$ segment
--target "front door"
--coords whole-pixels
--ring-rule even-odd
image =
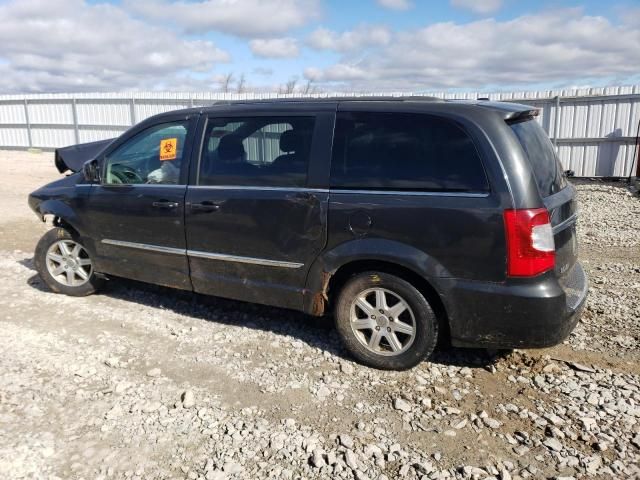
[[[197,175],[191,176],[195,184],[188,187],[186,217],[187,246],[193,289],[198,292],[266,304],[301,309],[303,289],[308,268],[326,242],[327,191],[320,188],[309,188],[308,177],[309,164],[328,160],[328,149],[318,148],[318,142],[330,143],[330,138],[325,138],[328,122],[320,122],[314,114],[275,114],[257,113],[220,117],[210,117],[203,128],[204,136]]]
[[[92,187],[89,199],[90,222],[94,244],[96,270],[110,274],[178,288],[191,289],[186,251],[184,228],[184,206],[189,153],[197,118],[188,119],[183,116],[179,119],[171,120],[164,118],[163,122],[146,126],[124,138],[108,151],[102,161],[102,183]]]

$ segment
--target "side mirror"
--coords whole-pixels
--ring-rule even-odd
[[[98,159],[93,159],[84,163],[82,171],[85,178],[87,182],[92,183],[100,183],[99,164]]]

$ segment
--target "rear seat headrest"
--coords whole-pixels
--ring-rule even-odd
[[[281,151],[289,153],[292,152],[296,152],[300,149],[301,141],[301,137],[296,131],[292,130],[285,130],[281,135],[279,141],[279,146]]]

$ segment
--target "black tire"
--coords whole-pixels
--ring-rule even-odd
[[[71,296],[86,296],[94,293],[103,285],[103,279],[97,277],[92,267],[88,280],[79,285],[65,285],[53,277],[47,266],[47,254],[49,250],[53,245],[62,240],[68,240],[80,245],[89,259],[88,254],[82,243],[77,236],[66,230],[59,227],[55,227],[44,234],[38,243],[35,250],[34,261],[36,269],[41,279],[44,281],[51,291]],[[79,277],[75,277],[79,283],[80,281]]]
[[[438,319],[429,303],[422,293],[408,282],[396,276],[380,272],[369,271],[356,275],[347,281],[339,293],[334,312],[336,327],[346,348],[356,360],[365,365],[384,370],[404,370],[412,368],[431,355],[438,341]],[[377,353],[363,344],[371,340],[371,336],[367,338],[368,329],[355,332],[351,323],[352,304],[356,298],[364,292],[371,292],[367,295],[377,295],[372,289],[384,289],[386,297],[399,298],[410,308],[405,311],[403,319],[410,318],[415,328],[412,341],[407,340],[406,345],[395,353],[386,337],[380,341],[378,349],[387,351],[383,353]],[[385,315],[379,315],[376,324],[387,325],[389,327],[375,327],[378,331],[393,328],[393,317],[387,316],[392,307],[387,312],[385,309]],[[353,310],[365,315],[363,321],[372,322],[371,317],[362,310]],[[411,337],[399,332],[405,340]],[[395,334],[395,340],[401,337]],[[371,329],[371,335],[375,332]]]

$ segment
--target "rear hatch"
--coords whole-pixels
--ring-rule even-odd
[[[576,226],[577,214],[576,191],[574,187],[567,182],[554,147],[546,133],[536,120],[530,117],[510,123],[511,128],[519,140],[527,156],[539,190],[549,214],[553,230],[556,252],[556,274],[561,278],[568,274],[577,261],[577,239]]]

